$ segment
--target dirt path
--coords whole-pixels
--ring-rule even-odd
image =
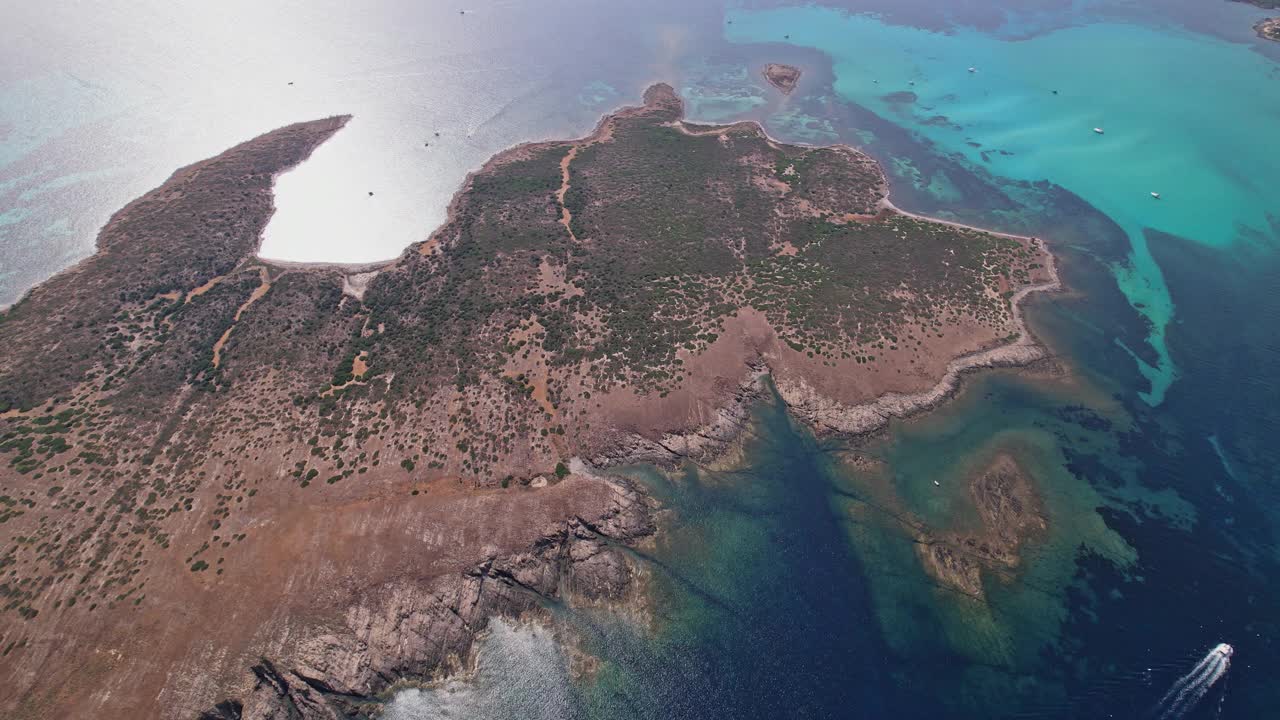
[[[1035,237],[1001,232],[975,226],[924,215],[908,212],[897,207],[886,196],[881,202],[882,207],[896,214],[928,222],[972,231],[999,237],[1029,242],[1037,239]]]
[[[577,240],[571,227],[572,215],[565,202],[565,198],[570,186],[570,164],[577,154],[580,146],[575,144],[571,147],[569,151],[561,161],[560,165],[562,177],[562,184],[556,196],[561,209],[561,223],[566,229],[572,239],[576,244]]]
[[[221,352],[240,318],[245,310],[269,291],[271,287],[270,277],[267,268],[259,266],[259,271],[261,283],[259,287],[254,290],[249,297],[237,310],[234,316],[232,325],[227,328],[213,347],[213,365],[215,369],[220,366],[221,358]]]
[[[223,275],[213,277],[202,285],[188,292],[183,302],[189,302],[194,298],[204,294],[224,280],[228,276]]]

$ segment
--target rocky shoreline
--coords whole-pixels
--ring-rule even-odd
[[[650,464],[671,468],[687,459],[699,462],[709,462],[720,458],[737,438],[750,421],[751,407],[765,396],[765,378],[769,375],[769,369],[762,357],[748,364],[749,374],[716,408],[714,421],[683,432],[666,433],[659,440],[651,440],[638,433],[628,433],[617,438],[613,448],[581,461],[594,471],[602,471],[610,467],[640,464]]]
[[[594,518],[572,517],[554,526],[524,552],[487,558],[462,573],[437,578],[427,589],[409,581],[375,589],[347,611],[344,624],[303,641],[300,648],[282,657],[264,657],[248,670],[251,683],[198,716],[203,720],[272,720],[283,717],[311,720],[370,717],[389,694],[398,688],[428,683],[465,670],[472,659],[474,643],[493,617],[545,619],[548,604],[594,605],[631,603],[642,594],[639,571],[617,545],[633,543],[654,533],[653,510],[647,497],[622,478],[597,478],[611,486],[614,495],[608,510]]]
[[[1031,294],[1061,291],[1062,287],[1054,256],[1046,250],[1048,281],[1020,287],[1009,300],[1018,338],[1007,343],[958,357],[950,362],[944,375],[929,389],[916,393],[887,393],[868,403],[847,405],[832,399],[800,379],[792,380],[773,380],[773,387],[792,415],[803,422],[819,435],[838,435],[850,438],[872,434],[882,429],[893,419],[904,419],[936,408],[959,393],[964,375],[985,369],[1026,367],[1049,357],[1048,350],[1027,327],[1021,304]],[[714,421],[683,432],[666,433],[657,441],[633,433],[619,439],[615,449],[591,457],[587,462],[593,468],[649,463],[670,468],[686,459],[704,463],[716,460],[728,449],[749,422],[751,405],[763,398],[766,391],[765,380],[773,375],[766,358],[759,357],[748,363],[750,374],[717,408]],[[894,206],[886,199],[883,204],[888,211],[977,231],[982,229],[905,212]],[[1040,243],[1040,239],[982,230],[997,235]]]
[[[897,246],[890,233],[940,233],[914,222],[875,211],[886,194],[883,173],[872,159],[844,145],[831,152],[777,143],[757,123],[710,130],[681,124],[679,98],[665,85],[645,92],[646,106],[613,112],[585,140],[521,145],[496,155],[468,178],[449,205],[449,222],[386,266],[293,266],[256,258],[276,169],[260,163],[264,151],[286,169],[346,120],[339,118],[275,131],[194,167],[127,207],[103,233],[98,255],[36,291],[4,326],[34,360],[8,369],[17,408],[42,407],[47,394],[74,390],[94,422],[118,429],[114,447],[140,450],[100,464],[128,471],[66,480],[71,498],[95,482],[115,493],[117,476],[158,479],[120,489],[121,516],[154,518],[146,571],[133,604],[48,607],[37,623],[22,624],[22,672],[8,700],[35,718],[122,711],[216,718],[336,718],[368,716],[394,689],[464,672],[473,660],[474,642],[492,617],[547,619],[549,604],[636,607],[644,602],[643,575],[624,548],[655,533],[654,506],[639,488],[597,471],[634,463],[731,462],[755,403],[776,396],[817,433],[862,434],[946,400],[971,369],[1024,364],[1045,356],[1019,314],[1025,295],[1058,286],[1051,257],[1039,242],[1017,247],[1019,274],[962,276],[985,302],[983,315],[960,299],[945,329],[895,356],[885,335],[827,350],[782,314],[772,321],[745,295],[715,306],[717,325],[697,328],[677,359],[687,372],[671,387],[564,385],[547,401],[547,348],[523,366],[513,352],[502,375],[469,385],[428,371],[410,333],[438,311],[418,301],[449,276],[452,254],[493,257],[465,244],[462,225],[493,210],[472,195],[497,192],[489,176],[516,165],[561,191],[549,202],[535,196],[528,219],[559,240],[572,160],[578,191],[594,182],[607,201],[609,163],[572,150],[629,136],[632,163],[645,161],[642,128],[682,137],[717,134],[700,146],[751,169],[740,181],[796,220],[819,217],[837,234],[866,221],[881,249]],[[122,304],[88,328],[48,321],[75,316],[53,291],[85,280]],[[109,404],[98,403],[88,359],[59,372],[53,363],[106,351],[118,343],[108,359],[129,369]],[[526,287],[546,316],[561,310],[545,297],[558,278],[546,259],[560,244],[501,270],[539,276]],[[371,355],[387,386],[417,367],[420,394],[389,399],[382,384],[349,384]],[[47,701],[45,687],[69,688],[89,656],[114,658],[92,686]],[[786,259],[800,252],[789,224],[754,252]],[[966,233],[944,233],[929,261],[960,273],[945,243],[989,241]],[[491,423],[506,417],[536,422],[504,429],[524,446],[499,448]],[[876,290],[896,293],[909,268],[887,263]],[[209,369],[185,355],[204,338],[212,344]],[[572,246],[609,240],[601,222],[592,237],[568,228]],[[795,200],[796,172],[813,173],[815,192]],[[38,462],[93,439],[67,425],[69,441]],[[253,207],[244,209],[244,167],[254,170]],[[190,243],[155,252],[177,229]],[[52,499],[59,529],[76,516]],[[480,324],[453,339],[461,342],[498,327]],[[762,301],[791,302],[781,282]],[[1049,283],[1029,264],[1047,256]],[[114,550],[121,559],[143,556],[129,545]],[[117,542],[113,523],[103,529],[103,542]],[[525,470],[544,481],[522,489]],[[382,434],[361,435],[375,416]],[[175,607],[196,622],[174,624]],[[942,316],[927,307],[913,322]],[[62,352],[71,338],[84,353]],[[55,588],[73,600],[80,588]],[[340,403],[333,388],[355,393]],[[713,211],[724,198],[704,197]]]
[[[1025,366],[1047,357],[1047,350],[1027,328],[1020,304],[1031,293],[1056,291],[1062,288],[1051,254],[1048,269],[1051,281],[1021,287],[1010,300],[1018,335],[1012,342],[959,357],[950,362],[943,377],[931,389],[915,394],[887,394],[870,403],[852,406],[841,405],[818,393],[802,381],[778,383],[778,392],[793,413],[820,433],[831,432],[851,436],[868,434],[881,428],[894,418],[901,419],[935,408],[959,392],[962,376],[980,369]]]

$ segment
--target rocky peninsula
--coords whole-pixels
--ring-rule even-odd
[[[465,666],[474,638],[492,615],[538,616],[548,600],[573,604],[635,603],[644,593],[644,569],[619,548],[654,532],[649,499],[600,469],[616,463],[715,456],[736,435],[767,373],[794,414],[821,431],[858,434],[941,401],[971,368],[1030,361],[1041,354],[1020,320],[1019,303],[1027,293],[1056,286],[1052,259],[1042,242],[929,220],[894,210],[878,163],[851,147],[802,147],[775,142],[755,122],[716,127],[682,122],[682,103],[667,85],[655,85],[639,106],[612,113],[587,138],[522,145],[498,154],[466,180],[440,230],[382,268],[276,266],[255,256],[272,208],[272,183],[346,123],[343,116],[281,128],[184,169],[116,214],[101,231],[97,254],[33,290],[0,321],[0,647],[0,714],[32,718],[85,717],[329,718],[358,715],[366,702],[400,683],[425,681]]]

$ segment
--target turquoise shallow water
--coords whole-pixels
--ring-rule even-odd
[[[1071,376],[980,375],[948,405],[857,446],[816,440],[772,402],[761,405],[737,467],[631,472],[664,506],[661,535],[632,556],[652,577],[652,625],[589,609],[551,606],[556,630],[500,623],[482,648],[477,674],[394,699],[391,718],[855,717],[940,719],[1149,717],[1163,694],[1219,641],[1237,647],[1230,673],[1183,716],[1257,720],[1280,708],[1280,446],[1280,245],[1274,194],[1280,167],[1271,139],[1280,119],[1280,47],[1257,44],[1247,27],[1259,13],[1239,3],[1024,0],[851,0],[859,14],[813,6],[767,9],[768,1],[668,3],[642,9],[565,0],[496,4],[462,18],[449,8],[382,0],[376,9],[301,19],[284,10],[253,16],[260,43],[226,43],[235,25],[196,22],[179,4],[167,33],[113,8],[30,7],[9,27],[0,82],[0,302],[84,253],[105,214],[184,163],[275,125],[328,112],[352,112],[369,122],[317,155],[310,177],[346,182],[350,157],[361,157],[358,198],[372,180],[394,187],[409,213],[390,219],[404,238],[421,237],[466,169],[512,141],[580,133],[612,106],[636,101],[645,82],[672,81],[697,121],[758,120],[784,141],[856,143],[885,163],[896,203],[910,210],[1051,238],[1072,292],[1034,302],[1032,322]],[[975,522],[964,480],[996,453],[1010,453],[1030,476],[1044,504],[1049,529],[1026,547],[1019,570],[984,574],[985,602],[955,596],[922,571],[918,533],[963,531]],[[784,100],[758,76],[763,62],[792,62],[806,70],[797,93]],[[281,209],[321,223],[305,169],[284,186]],[[559,642],[568,638],[596,659],[588,674]],[[101,35],[124,39],[103,48],[79,39]],[[428,152],[420,141],[437,128],[445,137]]]
[[[729,44],[685,42],[676,83],[695,121],[758,120],[782,140],[862,145],[886,165],[896,202],[908,209],[1051,238],[1072,293],[1033,302],[1031,323],[1071,374],[1028,378],[1008,371],[973,377],[948,405],[859,443],[820,441],[790,421],[778,403],[763,402],[734,467],[629,471],[664,507],[660,536],[632,556],[650,574],[653,621],[649,626],[590,609],[551,606],[557,633],[597,660],[591,672],[578,676],[547,634],[503,627],[483,647],[474,681],[399,696],[395,717],[768,718],[784,717],[961,720],[1000,718],[1262,718],[1280,706],[1280,550],[1280,458],[1273,439],[1280,430],[1280,242],[1272,196],[1280,166],[1266,148],[1280,111],[1276,57],[1245,41],[1244,10],[1234,5],[1210,17],[1195,3],[1168,0],[1158,12],[1125,4],[886,3],[875,16],[820,8],[730,9],[720,27]],[[1022,549],[1018,568],[982,572],[983,599],[960,595],[923,570],[919,548],[925,534],[964,533],[978,522],[966,481],[998,453],[1012,456],[1032,480],[1048,527]],[[1189,682],[1191,700],[1171,708],[1160,699],[1220,641],[1235,645],[1234,662],[1219,683]],[[767,61],[796,62],[807,71],[795,94],[784,100],[764,84],[755,69]],[[604,80],[585,94],[611,98]],[[520,702],[521,693],[556,703]]]
[[[1132,251],[1126,261],[1112,266],[1115,277],[1128,299],[1152,323],[1147,341],[1156,355],[1151,362],[1135,356],[1151,386],[1144,396],[1152,405],[1160,403],[1178,372],[1167,348],[1166,331],[1177,311],[1159,266],[1152,256],[1143,231],[1151,228],[1224,249],[1239,241],[1278,243],[1272,223],[1280,166],[1270,148],[1280,116],[1277,65],[1247,46],[1188,32],[1126,24],[1097,23],[1062,29],[1014,43],[963,28],[946,34],[881,23],[877,18],[813,6],[732,13],[727,35],[737,42],[787,42],[819,50],[832,59],[837,94],[921,135],[947,153],[956,154],[1003,177],[1032,181],[1047,180],[1074,192],[1119,224],[1129,236]]]

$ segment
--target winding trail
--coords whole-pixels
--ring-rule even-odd
[[[228,277],[227,275],[220,275],[212,278],[200,286],[189,291],[183,299],[184,303],[189,303],[195,298],[208,292]],[[175,299],[177,299],[172,292],[163,296]]]
[[[561,223],[566,229],[571,239],[576,243],[577,239],[571,227],[572,215],[565,202],[565,198],[570,186],[570,164],[577,154],[580,146],[575,144],[570,147],[568,152],[560,162],[561,176],[562,182],[556,196],[561,209]]]
[[[233,323],[226,329],[213,348],[213,357],[212,362],[215,369],[220,366],[221,358],[221,352],[245,310],[269,291],[271,287],[270,277],[268,269],[262,265],[258,267],[261,282],[260,286],[253,291],[249,297],[237,310],[233,318]]]

